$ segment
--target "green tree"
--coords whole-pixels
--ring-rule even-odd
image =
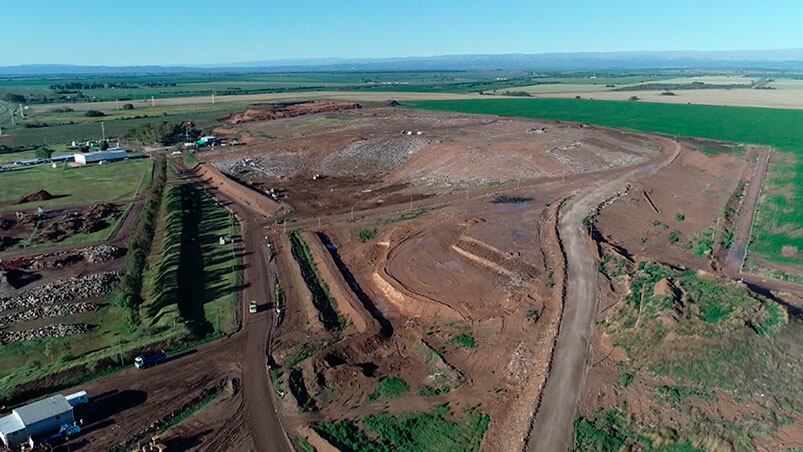
[[[27,100],[25,96],[23,95],[13,93],[9,93],[5,95],[5,100],[12,103],[25,103]]]
[[[52,156],[53,152],[51,149],[46,146],[44,146],[35,150],[35,157],[44,160],[50,160]]]

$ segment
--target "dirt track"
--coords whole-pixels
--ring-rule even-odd
[[[219,190],[214,194],[229,205],[239,217],[242,228],[241,233],[245,247],[245,269],[244,280],[250,282],[244,291],[243,304],[256,301],[261,310],[256,314],[250,314],[243,321],[243,332],[245,336],[242,381],[243,396],[250,428],[257,451],[276,451],[291,450],[288,443],[273,403],[273,390],[270,386],[267,369],[266,350],[273,327],[273,316],[268,306],[272,291],[272,283],[276,273],[275,264],[268,265],[266,244],[263,239],[264,233],[261,224],[264,215],[272,211],[264,210],[266,206],[276,208],[268,198],[262,199],[247,192],[247,190],[224,177],[224,181],[214,184]],[[209,177],[209,172],[198,172],[204,177]]]
[[[764,148],[759,155],[745,195],[739,210],[739,218],[736,230],[736,236],[734,242],[727,255],[725,266],[725,270],[728,275],[732,277],[736,276],[741,272],[746,253],[756,209],[761,190],[766,172],[768,168],[771,150],[768,148]]]
[[[654,173],[674,160],[679,154],[681,147],[677,142],[664,138],[664,157],[659,161],[642,166],[615,179],[598,184],[568,203],[560,219],[559,230],[567,261],[567,288],[565,304],[551,370],[528,442],[527,451],[564,451],[570,448],[572,441],[572,427],[585,375],[587,359],[592,335],[593,320],[596,313],[596,292],[597,272],[595,268],[596,259],[590,252],[590,246],[581,221],[598,206],[621,190],[627,182],[637,177]]]

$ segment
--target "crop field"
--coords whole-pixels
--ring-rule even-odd
[[[63,145],[72,141],[93,140],[101,139],[103,131],[100,122],[104,122],[106,137],[123,137],[129,129],[147,124],[157,124],[163,122],[176,123],[192,119],[197,128],[211,127],[219,119],[235,111],[241,111],[246,104],[238,103],[216,104],[209,103],[192,105],[147,107],[147,111],[129,111],[115,110],[113,105],[108,109],[100,110],[107,116],[99,117],[86,117],[84,113],[79,111],[62,113],[54,113],[47,111],[30,114],[23,126],[18,125],[7,134],[0,138],[0,146],[19,148],[47,145],[51,147]]]
[[[136,76],[96,76],[74,77],[64,76],[42,77],[19,77],[0,79],[0,98],[13,94],[25,96],[29,103],[120,101],[134,101],[155,98],[181,97],[205,95],[236,95],[325,90],[421,92],[469,92],[525,84],[533,78],[528,72],[469,71],[437,72],[396,72],[339,73],[215,74],[191,74]]]
[[[765,197],[759,210],[768,218],[768,208],[773,210],[771,225],[758,226],[752,251],[771,261],[791,263],[800,263],[799,259],[787,258],[780,254],[783,242],[799,243],[800,213],[803,209],[803,155],[803,111],[774,109],[693,105],[678,105],[632,102],[617,102],[565,99],[494,99],[490,100],[440,101],[409,102],[412,107],[436,110],[578,122],[648,132],[655,132],[674,136],[695,137],[734,142],[767,145],[795,156],[798,162],[784,167],[784,178],[775,178],[777,186],[783,180],[785,196]]]
[[[48,207],[89,204],[99,202],[120,201],[133,197],[140,185],[150,172],[152,164],[150,159],[138,159],[106,165],[97,165],[78,168],[60,167],[54,168],[44,165],[4,173],[0,175],[0,203],[6,204],[2,209],[7,210],[19,207],[6,205],[15,202],[24,195],[40,190],[47,190],[55,198],[35,204]],[[35,206],[25,205],[30,208]]]
[[[772,163],[764,185],[762,196],[759,202],[753,230],[754,239],[750,251],[773,263],[792,266],[803,270],[803,210],[801,210],[801,199],[803,199],[803,182],[800,177],[803,173],[803,153],[794,155],[784,155]]]

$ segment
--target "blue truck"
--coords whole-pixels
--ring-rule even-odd
[[[137,369],[142,369],[154,366],[159,364],[167,360],[167,356],[162,350],[160,352],[148,355],[143,355],[137,356],[134,360],[134,364]]]

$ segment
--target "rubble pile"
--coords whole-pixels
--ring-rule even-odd
[[[11,297],[0,297],[0,312],[12,310],[18,310],[41,305],[65,303],[70,303],[102,295],[110,291],[120,278],[120,272],[105,272],[82,277],[74,277],[60,280],[31,289]]]
[[[28,310],[14,313],[0,317],[0,327],[43,318],[49,318],[60,317],[87,312],[91,312],[101,308],[97,304],[85,302],[77,303],[39,306]]]
[[[0,345],[17,342],[33,340],[39,340],[48,338],[63,337],[71,335],[85,333],[91,330],[93,326],[85,323],[78,323],[74,324],[53,324],[31,330],[19,331],[0,331]]]

